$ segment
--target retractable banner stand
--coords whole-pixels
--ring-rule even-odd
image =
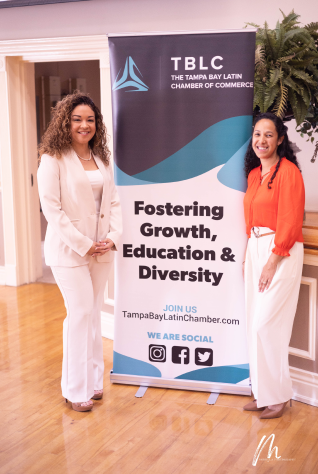
[[[115,176],[122,204],[124,232],[116,263],[115,330],[112,381],[119,383],[243,394],[250,394],[248,357],[247,352],[242,264],[247,241],[243,213],[243,199],[246,186],[243,169],[244,156],[251,136],[254,68],[255,31],[227,32],[109,37],[111,67]]]

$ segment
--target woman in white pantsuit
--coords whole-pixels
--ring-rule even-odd
[[[287,128],[278,117],[270,113],[258,115],[254,125],[253,135],[245,157],[245,169],[248,180],[248,187],[244,200],[244,209],[247,233],[249,238],[243,270],[245,279],[248,347],[252,388],[255,400],[245,405],[244,410],[262,411],[260,418],[274,418],[282,416],[287,401],[291,399],[293,394],[288,361],[288,350],[299,294],[303,262],[303,243],[302,228],[305,198],[303,179],[296,159],[287,136]]]
[[[39,147],[41,160],[38,172],[38,184],[42,210],[48,222],[44,246],[45,260],[47,265],[51,266],[53,274],[63,296],[68,315],[63,323],[63,343],[62,392],[64,397],[72,402],[73,409],[77,411],[90,411],[94,405],[92,399],[101,399],[103,395],[103,380],[104,366],[100,315],[105,287],[112,265],[114,254],[122,232],[121,209],[109,160],[110,153],[107,146],[106,131],[100,111],[87,95],[77,92],[59,101],[53,111],[53,117]]]

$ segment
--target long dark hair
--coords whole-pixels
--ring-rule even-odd
[[[277,147],[277,152],[279,159],[274,172],[268,184],[268,189],[271,189],[271,185],[276,176],[279,169],[281,163],[281,159],[284,157],[296,165],[300,169],[299,164],[293,150],[287,134],[288,128],[286,127],[281,119],[272,113],[268,112],[257,115],[254,123],[254,129],[256,124],[256,123],[263,119],[271,120],[274,124],[279,137],[277,138],[284,137],[283,142]],[[257,167],[262,163],[255,153],[252,147],[252,137],[247,149],[245,156],[244,165],[245,163],[244,170],[247,178],[252,170]]]

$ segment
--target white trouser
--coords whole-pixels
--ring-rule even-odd
[[[289,252],[290,256],[282,259],[278,264],[276,272],[269,288],[262,293],[258,291],[259,280],[264,266],[267,262],[274,244],[275,234],[256,238],[252,232],[248,244],[245,265],[245,287],[247,322],[247,331],[250,372],[253,393],[259,407],[282,403],[293,397],[292,384],[289,371],[288,350],[299,294],[303,262],[303,244],[297,241]],[[270,228],[260,227],[260,234],[271,232]]]
[[[94,395],[94,390],[99,390],[103,388],[104,363],[101,330],[101,309],[106,283],[113,263],[99,263],[92,257],[89,264],[75,267],[51,267],[55,279],[63,296],[67,314],[63,324],[63,352],[62,379],[61,383],[63,396],[72,402],[86,402]]]

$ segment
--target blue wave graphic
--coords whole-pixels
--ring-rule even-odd
[[[231,366],[208,367],[188,372],[176,377],[176,379],[183,379],[201,381],[223,383],[227,383],[236,384],[249,377],[249,364],[241,364],[243,365]]]
[[[250,137],[252,125],[252,116],[240,116],[230,118],[219,122],[208,128],[180,150],[156,165],[140,173],[133,175],[134,178],[152,183],[167,183],[187,180],[207,172],[214,168],[227,162],[239,149],[243,147]]]
[[[243,171],[244,167],[244,159],[245,155],[250,139],[248,139],[244,145],[234,154],[220,170],[217,175],[218,180],[224,185],[228,187],[245,193],[247,188],[247,180]]]
[[[146,362],[123,355],[113,350],[113,372],[117,374],[138,375],[145,376],[158,377],[162,377],[160,370],[151,364]]]
[[[142,181],[129,175],[124,172],[114,163],[114,168],[115,184],[118,186],[126,186],[143,185],[154,184],[154,183],[147,181]]]

